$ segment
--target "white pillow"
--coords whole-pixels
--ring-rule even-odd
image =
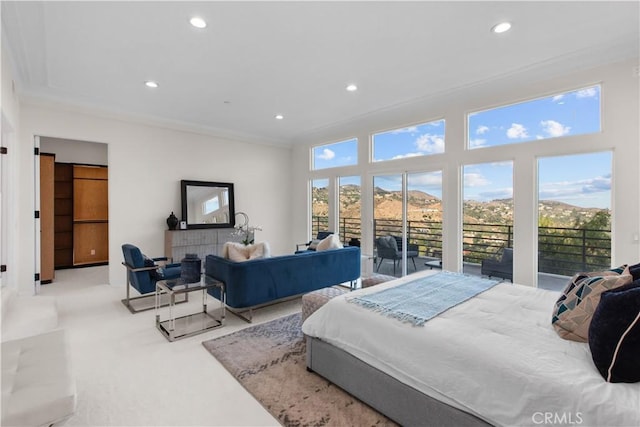
[[[226,242],[223,247],[223,257],[235,262],[241,262],[249,260],[270,257],[270,248],[267,242],[261,242],[257,244],[247,245],[235,242]]]
[[[331,249],[343,248],[343,244],[340,242],[339,237],[335,234],[331,234],[321,241],[320,241],[316,247],[316,251],[321,251]]]

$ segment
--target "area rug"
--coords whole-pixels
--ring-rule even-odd
[[[306,371],[306,345],[300,326],[300,312],[259,325],[253,326],[231,334],[203,342],[204,347],[284,426],[394,426],[397,425],[373,409],[316,374]]]

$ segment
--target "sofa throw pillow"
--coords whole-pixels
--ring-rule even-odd
[[[319,244],[321,240],[317,239],[313,239],[308,246],[309,251],[310,250],[314,250],[314,252],[317,248],[318,243]]]
[[[552,325],[560,337],[569,340],[584,342],[588,342],[588,332],[591,320],[600,300],[601,294],[606,291],[624,286],[632,282],[632,277],[626,268],[621,275],[616,272],[601,272],[601,275],[591,276],[592,273],[578,273],[572,278],[567,287],[555,304],[552,319]]]
[[[242,262],[250,260],[270,257],[270,248],[267,242],[262,242],[249,245],[245,245],[241,243],[233,242],[226,242],[223,248],[223,257],[235,262]]]
[[[340,242],[339,237],[335,234],[331,234],[319,242],[316,248],[316,251],[321,251],[330,249],[334,249],[343,248],[343,244]]]
[[[636,280],[631,284],[605,292],[601,295],[601,299],[595,312],[589,328],[589,345],[594,363],[603,378],[608,382],[640,382],[640,280]]]

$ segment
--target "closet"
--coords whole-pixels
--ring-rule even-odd
[[[73,259],[74,265],[82,265],[108,262],[108,171],[106,167],[101,167],[73,165]]]
[[[78,266],[108,263],[108,168],[104,166],[94,166],[63,163],[55,163],[55,200],[54,204],[55,218],[54,224],[55,268],[68,268]]]

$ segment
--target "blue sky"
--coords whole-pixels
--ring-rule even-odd
[[[334,167],[353,165],[357,164],[357,138],[334,143],[313,148],[313,155],[314,169],[316,170]]]
[[[411,126],[404,128],[380,133],[373,135],[373,162],[442,153],[445,151],[445,120],[439,120],[429,123]]]
[[[599,85],[556,95],[470,114],[468,118],[468,148],[474,149],[535,141],[545,139],[600,132],[600,107],[601,89]],[[555,200],[584,207],[611,208],[611,186],[612,154],[608,152],[550,158],[539,159],[539,200]],[[445,149],[445,120],[437,121],[403,128],[373,135],[374,161],[379,161],[442,153]],[[513,166],[511,162],[465,165],[464,170],[464,199],[469,200],[487,201],[513,197]],[[315,170],[357,163],[357,140],[352,140],[314,148],[314,160]],[[417,174],[409,181],[410,187],[441,197],[441,174]],[[389,190],[399,190],[401,185],[400,175],[377,178],[376,185]],[[560,138],[558,144],[566,143],[567,139]]]

